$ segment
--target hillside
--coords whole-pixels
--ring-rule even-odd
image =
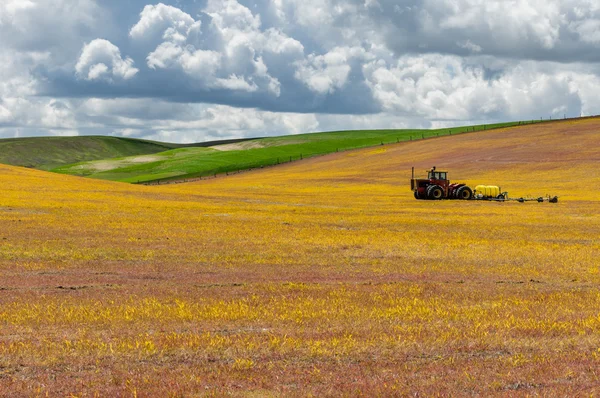
[[[572,396],[597,390],[600,338],[600,270],[600,199],[596,188],[600,183],[600,120],[583,119],[408,142],[327,155],[275,167],[184,184],[144,186],[89,179],[0,165],[0,292],[0,353],[2,373],[0,395],[21,396],[45,395],[172,396],[210,395],[255,396],[468,396],[501,396],[512,395]],[[514,195],[553,193],[561,197],[558,204],[538,203],[415,200],[409,190],[410,166],[422,172],[433,165],[449,171],[451,180],[499,184]]]
[[[224,144],[234,144],[245,140],[228,140],[191,144],[177,144],[119,137],[97,136],[76,136],[74,137],[39,137],[0,139],[0,164],[4,164],[49,170],[68,164],[107,159],[154,154],[178,148],[197,147]]]
[[[66,164],[84,161],[156,153],[175,148],[176,145],[140,140],[115,137],[97,136],[79,136],[75,137],[41,137],[5,139],[0,140],[0,163],[48,170]]]
[[[151,156],[137,156],[108,160],[100,160],[67,165],[52,170],[56,172],[102,179],[130,182],[144,182],[162,180],[191,178],[262,167],[345,150],[454,134],[470,131],[482,131],[506,126],[519,125],[521,121],[501,124],[472,126],[433,130],[373,130],[315,133],[267,138],[252,139],[242,142],[210,145],[204,144],[202,148],[185,148],[168,151]]]

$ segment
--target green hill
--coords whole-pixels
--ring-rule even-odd
[[[49,170],[64,165],[78,162],[119,157],[157,153],[178,147],[178,145],[133,139],[101,136],[78,136],[74,137],[40,137],[4,139],[0,140],[0,163]]]
[[[351,149],[452,134],[519,125],[523,122],[508,123],[430,130],[386,130],[346,131],[323,133],[316,133],[256,139],[240,142],[212,144],[203,143],[201,147],[189,147],[173,149],[147,156],[132,156],[109,160],[105,159],[62,166],[51,170],[56,172],[102,179],[136,183],[163,180],[191,178],[267,166],[313,156]]]
[[[129,138],[101,136],[75,136],[73,137],[37,137],[0,139],[0,163],[18,166],[49,170],[65,165],[98,160],[154,154],[178,148],[191,147],[198,147],[239,142],[246,139],[217,141],[193,144],[176,144]]]

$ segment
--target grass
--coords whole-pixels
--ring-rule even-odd
[[[0,163],[10,165],[49,170],[69,164],[99,160],[154,154],[178,148],[194,147],[235,142],[241,140],[230,140],[191,144],[176,144],[120,137],[94,136],[78,136],[74,137],[39,137],[0,139]]]
[[[598,193],[588,187],[600,185],[600,122],[592,119],[459,135],[335,154],[277,167],[186,184],[143,186],[80,178],[0,165],[0,318],[0,396],[435,396],[558,396],[595,395],[600,361],[600,271],[600,221]],[[423,170],[434,164],[449,171],[451,180],[500,185],[514,196],[559,194],[559,204],[470,201],[416,201],[409,190],[410,166]]]
[[[4,139],[0,140],[0,163],[48,170],[62,165],[84,161],[156,153],[175,148],[177,145],[125,138],[96,136],[79,136],[77,137],[44,137]]]
[[[433,130],[386,130],[346,131],[265,138],[247,141],[237,146],[238,150],[220,150],[208,148],[187,148],[170,150],[145,159],[131,158],[87,162],[63,166],[52,170],[56,172],[102,179],[136,183],[165,180],[184,179],[234,172],[279,164],[314,156],[352,149],[461,133],[468,131],[482,131],[490,129],[518,125],[524,122],[512,122],[499,124],[462,127]]]

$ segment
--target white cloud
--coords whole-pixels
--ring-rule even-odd
[[[257,91],[258,87],[253,82],[249,82],[243,77],[234,74],[225,79],[221,78],[216,79],[215,87],[223,88],[233,90],[251,92]]]
[[[35,8],[36,4],[30,0],[4,0],[0,5],[0,25],[4,24],[8,24],[12,23],[19,14],[25,11]]]
[[[101,78],[101,77],[109,74],[109,68],[103,63],[99,63],[94,65],[89,69],[88,78],[90,80],[95,80]]]
[[[544,48],[553,48],[559,37],[559,31],[562,20],[561,10],[558,2],[543,0],[524,1],[518,2],[499,0],[458,0],[454,1],[446,0],[442,1],[428,0],[424,6],[425,10],[431,11],[430,15],[440,14],[439,22],[434,19],[427,29],[438,30],[465,30],[500,41],[512,43],[522,40],[538,43]]]
[[[429,55],[420,57],[414,56],[403,57],[392,67],[374,62],[365,66],[365,74],[374,97],[387,112],[394,112],[406,115],[417,115],[432,120],[449,120],[524,119],[542,116],[562,117],[564,113],[574,116],[578,115],[578,109],[593,98],[589,92],[585,95],[579,82],[589,80],[589,76],[579,71],[565,71],[563,66],[555,64],[546,64],[541,67],[535,63],[531,62],[504,65],[503,71],[495,80],[488,80],[485,76],[484,65],[475,66],[456,56]]]
[[[294,54],[303,55],[304,51],[304,46],[297,40],[289,37],[279,30],[271,28],[263,32],[265,33],[256,39],[261,39],[261,45],[264,49],[266,51],[276,54]]]
[[[221,63],[221,54],[214,51],[206,50],[198,50],[191,52],[186,49],[180,58],[180,63],[182,67],[188,74],[201,79],[213,78]]]
[[[82,114],[92,118],[101,115],[108,117],[111,125],[124,125],[111,129],[110,134],[174,142],[194,142],[232,138],[304,133],[318,130],[319,123],[315,114],[305,114],[269,112],[250,108],[238,108],[222,105],[179,104],[150,100],[124,100],[95,99],[86,101],[78,110]],[[147,123],[151,114],[152,123]]]
[[[6,123],[12,120],[13,117],[12,112],[0,103],[0,123]]]
[[[139,70],[133,66],[134,62],[131,58],[122,58],[119,48],[107,40],[101,39],[96,39],[84,45],[83,49],[75,68],[76,73],[78,77],[87,80],[97,80],[101,79],[112,80],[112,78],[127,80],[135,76]]]
[[[569,28],[573,31],[577,33],[582,41],[587,43],[598,44],[600,43],[600,19],[587,19],[582,21],[572,22]]]
[[[175,7],[160,3],[156,5],[146,5],[140,15],[140,19],[131,29],[129,33],[132,38],[137,39],[149,39],[159,37],[166,39],[177,41],[181,41],[188,35],[191,30],[200,28],[200,21],[195,21],[190,15]]]
[[[307,59],[296,63],[297,69],[294,77],[300,80],[309,88],[313,91],[322,95],[332,93],[336,90],[342,88],[346,82],[351,69],[345,49],[337,48],[324,55],[309,55]]]
[[[153,69],[166,69],[176,67],[180,67],[189,75],[196,79],[205,81],[207,85],[213,80],[218,69],[221,65],[221,55],[217,52],[209,50],[194,50],[193,47],[182,47],[176,43],[168,42],[163,42],[151,53],[147,56],[148,66]]]
[[[45,127],[52,129],[68,129],[75,130],[77,125],[73,111],[68,103],[56,99],[52,99],[41,108],[40,120],[40,124]]]
[[[16,51],[37,52],[49,52],[54,63],[62,63],[67,62],[73,49],[80,50],[82,39],[102,29],[114,29],[113,25],[104,9],[98,6],[95,0],[1,0],[0,5],[0,33],[1,41],[0,46],[12,48]]]
[[[302,56],[303,45],[273,27],[262,32],[260,16],[256,15],[235,0],[218,1],[210,0],[203,11],[211,17],[211,23],[204,27],[188,14],[174,7],[161,4],[154,6],[146,6],[140,15],[140,20],[130,29],[130,36],[135,40],[157,42],[156,48],[147,55],[147,66],[152,69],[180,70],[193,79],[204,89],[221,89],[240,92],[262,92],[278,97],[281,93],[281,83],[277,78],[271,75],[262,55],[267,53],[290,56],[292,61]]]
[[[121,132],[133,136],[158,135],[177,141],[216,137],[295,133],[324,129],[437,126],[482,121],[599,113],[600,63],[600,3],[588,0],[542,0],[522,1],[490,0],[347,0],[209,0],[194,2],[139,6],[132,2],[101,2],[97,0],[0,0],[0,135],[81,131],[103,133]],[[234,104],[248,108],[195,104],[170,104],[160,98]],[[88,97],[112,95],[130,99],[108,102]],[[373,115],[351,115],[365,110]]]
[[[170,42],[164,42],[159,45],[154,51],[149,54],[147,58],[147,62],[148,66],[152,69],[161,68],[161,69],[170,68],[173,64],[177,62],[184,52],[184,49],[180,46],[174,43]]]
[[[240,31],[243,32],[251,32],[259,30],[261,23],[260,15],[255,15],[246,7],[240,4],[235,0],[209,0],[204,12],[212,17],[212,23],[222,31],[227,31],[231,30],[235,34]]]
[[[374,54],[366,51],[361,47],[337,47],[322,55],[311,54],[305,60],[295,62],[296,69],[295,77],[306,85],[311,90],[321,95],[331,94],[338,90],[343,89],[347,81],[352,68],[351,63],[357,61],[367,61],[375,58]]]
[[[472,52],[473,53],[479,53],[482,51],[482,47],[474,43],[470,40],[465,40],[467,41],[462,41],[457,43],[458,47],[464,48]]]

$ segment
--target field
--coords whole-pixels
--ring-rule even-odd
[[[132,156],[113,159],[99,159],[61,166],[53,169],[55,172],[101,179],[134,183],[167,180],[179,180],[264,167],[299,160],[318,155],[359,148],[463,133],[467,131],[479,131],[524,123],[539,123],[539,121],[527,121],[432,130],[379,130],[345,131],[322,133],[316,133],[254,139],[238,143],[227,143],[220,145],[192,144],[198,147],[179,148],[162,152],[151,156]]]
[[[96,180],[0,165],[0,392],[0,396],[245,396],[528,396],[594,396],[600,394],[600,179],[600,119],[584,119],[457,135],[338,153],[270,168],[186,184],[142,186]],[[559,204],[506,202],[415,201],[409,189],[411,165],[420,173],[434,165],[448,171],[451,180],[500,185],[512,196],[558,194]]]

